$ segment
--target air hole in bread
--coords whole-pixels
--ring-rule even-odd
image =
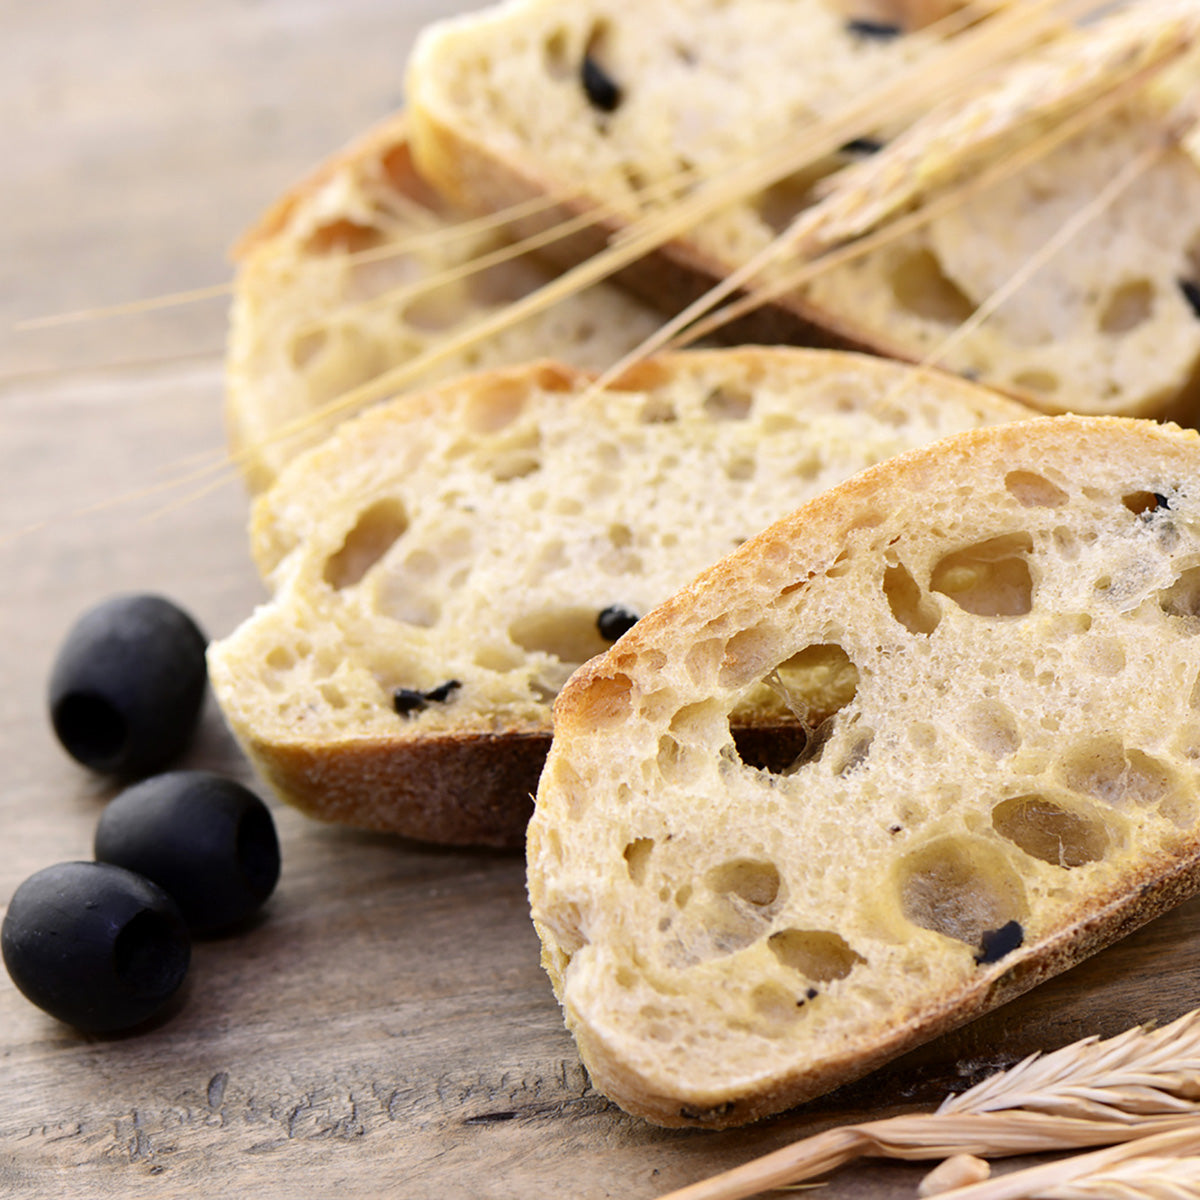
[[[1069,494],[1045,477],[1034,472],[1022,470],[1014,470],[1005,475],[1005,486],[1009,493],[1024,507],[1059,507],[1067,502]]]
[[[675,422],[678,418],[678,414],[671,400],[665,396],[654,395],[647,397],[639,413],[639,420],[645,424],[666,424]]]
[[[964,712],[960,731],[964,737],[979,749],[997,759],[1010,755],[1020,747],[1022,740],[1015,716],[1007,706],[995,700],[983,700],[972,703]]]
[[[1031,856],[1054,866],[1072,868],[1102,859],[1109,849],[1109,835],[1103,822],[1089,814],[1053,802],[1041,794],[1033,793],[1010,798],[999,803],[992,809],[992,823],[996,831]]]
[[[922,248],[907,254],[893,267],[889,284],[900,307],[920,318],[955,327],[966,321],[975,312],[975,305],[945,274],[936,256],[927,249]]]
[[[853,700],[857,692],[859,677],[857,668],[841,645],[820,643],[807,647],[780,664],[773,673],[796,707],[802,708],[810,715],[819,714],[822,719],[838,712]]]
[[[1061,385],[1058,375],[1048,369],[1038,368],[1029,368],[1016,373],[1012,377],[1011,381],[1014,386],[1020,389],[1041,394],[1050,394],[1056,392]]]
[[[696,748],[682,744],[671,736],[665,734],[660,737],[656,757],[656,763],[664,782],[670,785],[685,785],[693,781],[700,772],[702,764]]]
[[[346,698],[340,688],[330,683],[321,683],[318,689],[322,697],[332,710],[339,710],[345,708],[347,704]]]
[[[601,676],[594,679],[586,691],[581,693],[578,708],[580,720],[600,728],[619,723],[627,719],[632,709],[633,682],[626,674],[618,674],[611,676]]]
[[[529,476],[541,468],[541,435],[537,429],[525,431],[522,436],[515,438],[496,450],[488,468],[489,472],[498,483]]]
[[[831,931],[788,928],[772,934],[766,943],[781,964],[797,972],[806,979],[823,982],[846,977],[855,966],[866,961],[862,956],[855,952],[841,936]]]
[[[481,308],[499,308],[515,303],[534,291],[545,282],[545,275],[533,264],[520,259],[516,259],[473,272],[464,282],[466,292],[473,304]]]
[[[721,688],[735,688],[743,686],[764,675],[773,665],[772,660],[776,655],[777,635],[772,631],[762,627],[753,627],[737,633],[726,642],[717,682]]]
[[[985,932],[1001,928],[1012,920],[1024,920],[1026,905],[1020,880],[998,852],[978,839],[942,837],[903,859],[898,880],[902,911],[912,924],[977,947]]]
[[[766,909],[778,899],[781,887],[781,876],[775,864],[769,861],[745,858],[726,861],[706,872],[705,883],[714,893],[724,896],[735,896],[757,909]]]
[[[932,633],[939,623],[941,614],[936,602],[924,594],[907,568],[900,562],[886,568],[883,577],[883,590],[892,614],[910,633],[926,635]]]
[[[407,531],[409,523],[407,512],[402,502],[396,498],[384,498],[371,505],[360,513],[354,526],[347,534],[339,550],[326,561],[323,576],[326,582],[337,591],[358,583],[367,573]]]
[[[1152,317],[1156,291],[1148,279],[1126,281],[1111,292],[1100,313],[1098,327],[1102,333],[1112,335],[1130,332]]]
[[[1159,602],[1163,612],[1172,617],[1182,618],[1181,627],[1187,633],[1200,632],[1200,567],[1192,567],[1182,572],[1175,582],[1159,594]]]
[[[623,854],[629,876],[632,882],[638,886],[642,886],[645,881],[650,857],[655,845],[654,839],[642,837],[634,840],[626,845]]]
[[[753,406],[753,395],[750,391],[732,386],[718,386],[709,391],[703,403],[703,410],[709,418],[715,421],[735,421],[748,419]]]
[[[1167,766],[1139,749],[1125,747],[1118,737],[1104,735],[1090,739],[1074,748],[1062,763],[1062,779],[1070,789],[1093,797],[1105,803],[1118,807],[1129,805],[1147,806],[1159,803],[1169,796],[1174,787],[1174,779]]]
[[[791,1024],[803,1014],[805,999],[803,995],[797,996],[775,982],[765,982],[757,986],[752,990],[750,998],[757,1016],[763,1024],[757,1026],[763,1034],[771,1036],[773,1026],[777,1027]]]
[[[383,241],[383,234],[375,227],[355,222],[347,218],[340,218],[318,227],[308,238],[305,244],[305,253],[313,256],[358,253],[375,247]]]
[[[481,646],[474,654],[472,660],[481,669],[497,673],[503,673],[514,670],[522,665],[524,658],[514,649],[505,645],[493,645]]]
[[[1128,510],[1136,515],[1141,515],[1155,512],[1166,503],[1164,497],[1152,491],[1139,490],[1122,496],[1122,503]]]
[[[814,186],[836,168],[836,160],[830,159],[823,163],[788,176],[767,188],[756,198],[755,206],[762,221],[775,234],[781,233],[791,225],[799,214],[810,207],[814,201]]]
[[[324,330],[318,329],[299,334],[290,341],[289,356],[292,364],[297,371],[305,371],[323,351],[328,343],[328,333]]]
[[[296,658],[288,648],[283,646],[276,646],[271,649],[266,656],[265,661],[266,666],[272,671],[284,672],[292,669],[296,663]]]
[[[411,148],[408,138],[403,138],[381,152],[378,158],[379,168],[388,187],[399,195],[403,202],[415,200],[421,206],[434,212],[445,212],[446,206],[444,198],[430,186],[416,170],[412,161]]]
[[[743,765],[775,774],[784,774],[790,771],[809,747],[811,732],[807,726],[799,723],[791,723],[783,726],[754,727],[756,726],[734,727],[731,732],[737,757]]]
[[[463,422],[471,431],[482,434],[492,434],[510,425],[519,418],[524,410],[527,393],[526,385],[518,380],[500,377],[481,381],[478,386],[471,389],[463,405],[462,412]]]
[[[606,649],[608,645],[601,637],[596,627],[595,612],[591,609],[576,608],[543,611],[525,615],[510,624],[507,635],[528,654],[545,653],[567,664],[581,664]]]
[[[550,78],[561,81],[569,79],[573,81],[577,74],[577,64],[575,56],[571,54],[568,34],[566,30],[559,28],[548,34],[543,44],[542,56],[546,71]]]
[[[1011,533],[960,549],[944,557],[934,566],[930,585],[933,590],[945,595],[965,611],[974,615],[991,617],[1018,616],[1030,613],[1032,605],[1032,578],[1025,556],[1032,550],[1032,538],[1026,533]]]
[[[458,281],[424,291],[402,309],[402,320],[414,329],[427,333],[441,333],[458,326],[470,312],[469,300],[464,287]]]
[[[756,460],[753,455],[746,453],[735,455],[723,463],[724,474],[732,481],[737,482],[744,482],[753,478],[756,470]]]

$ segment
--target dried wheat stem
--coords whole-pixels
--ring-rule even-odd
[[[962,176],[983,156],[991,155],[1017,132],[1038,122],[1062,119],[1063,115],[1111,90],[1122,81],[1162,67],[1192,47],[1200,33],[1200,12],[1192,0],[1145,0],[1071,37],[1053,43],[970,97],[926,114],[877,154],[846,169],[834,192],[799,216],[787,233],[794,245],[817,250],[858,237],[934,188]]]
[[[1200,1118],[1193,1116],[1188,1126],[1131,1141],[1099,1151],[1029,1168],[942,1193],[942,1200],[1031,1200],[1036,1197],[1062,1196],[1074,1182],[1102,1177],[1113,1167],[1127,1160],[1196,1154],[1200,1149]]]
[[[380,307],[402,305],[437,289],[522,257],[597,225],[614,215],[612,207],[591,202],[585,210],[533,234],[451,267],[357,303],[341,306],[298,327],[294,332],[296,336],[318,331],[333,324]],[[638,190],[637,203],[652,203],[670,196],[694,174],[694,170],[678,172]]]
[[[895,384],[887,396],[892,400],[911,386],[920,371],[937,366],[959,344],[971,335],[1023,287],[1036,273],[1088,225],[1102,214],[1150,168],[1166,149],[1165,142],[1150,146],[1134,158],[1093,197],[1067,220],[997,288],[979,304],[973,313],[935,347],[915,364],[914,374]]]
[[[753,289],[745,296],[711,313],[665,343],[668,349],[680,349],[786,293],[800,289],[824,273],[873,252],[921,228],[1033,164],[1117,108],[1143,87],[1157,71],[1157,65],[1133,76],[1032,140],[1029,144],[1006,155],[964,183],[947,189],[924,205],[855,240],[822,253],[791,271]],[[711,305],[712,291],[689,307],[697,312]],[[642,346],[626,358],[644,354]],[[682,314],[671,324],[683,326]],[[939,358],[945,354],[944,348],[937,352]]]
[[[1131,1159],[1108,1168],[1103,1168],[1091,1175],[1047,1188],[1039,1193],[1040,1200],[1200,1200],[1200,1156],[1169,1158],[1148,1156]]]

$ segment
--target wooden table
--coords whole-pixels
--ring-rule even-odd
[[[440,850],[324,827],[278,810],[286,866],[266,916],[246,934],[198,944],[183,1004],[153,1030],[116,1038],[83,1037],[53,1022],[0,980],[0,1194],[27,1197],[183,1196],[306,1197],[650,1197],[832,1123],[934,1102],[949,1089],[1033,1049],[1180,1013],[1200,1002],[1200,906],[1193,902],[1053,984],[841,1094],[748,1130],[714,1134],[657,1131],[621,1114],[590,1089],[541,971],[516,856]],[[4,71],[0,73],[0,129],[5,167],[0,235],[0,619],[4,689],[0,689],[0,901],[38,867],[89,855],[94,822],[111,789],[67,760],[52,739],[44,711],[44,683],[58,641],[77,612],[113,591],[158,590],[185,604],[213,636],[228,633],[262,596],[242,535],[246,501],[237,480],[165,487],[221,453],[223,298],[146,314],[12,333],[16,320],[225,281],[224,250],[243,226],[303,169],[400,102],[405,53],[419,25],[456,7],[448,0],[163,0],[2,2]],[[922,1168],[879,1164],[843,1173],[822,1194],[832,1197],[909,1196]],[[250,777],[211,704],[187,763]]]

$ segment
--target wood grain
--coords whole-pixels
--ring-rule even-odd
[[[116,1038],[82,1037],[43,1016],[0,979],[0,1193],[30,1197],[188,1196],[299,1197],[649,1197],[830,1124],[926,1104],[1031,1050],[1178,1014],[1200,1002],[1200,905],[1191,903],[1050,985],[822,1102],[747,1130],[710,1134],[656,1131],[617,1112],[589,1088],[540,968],[517,857],[436,850],[320,826],[278,810],[285,864],[282,885],[261,921],[239,935],[199,944],[185,996],[156,1028]],[[172,0],[154,5],[56,0],[33,6],[4,0],[0,116],[5,174],[0,242],[0,602],[1,900],[32,870],[89,853],[94,822],[111,789],[64,758],[48,731],[42,692],[56,644],[77,612],[113,591],[156,589],[184,603],[213,636],[228,633],[262,596],[244,541],[245,500],[238,482],[202,471],[220,455],[222,302],[19,334],[9,328],[16,319],[223,281],[225,247],[291,180],[400,101],[404,56],[418,25],[457,6],[442,0],[400,4],[369,0]],[[922,1168],[876,1163],[840,1175],[822,1194],[873,1198],[908,1196]],[[211,705],[187,762],[250,778]]]

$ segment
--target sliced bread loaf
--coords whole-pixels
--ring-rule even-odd
[[[869,209],[882,224],[1050,138],[1041,156],[944,210],[926,225],[781,295],[735,332],[745,339],[840,344],[909,359],[944,353],[945,366],[1021,397],[1045,410],[1195,418],[1200,397],[1200,172],[1192,148],[1172,141],[1177,102],[1200,78],[1195,58],[1050,148],[1056,129],[1138,70],[1175,58],[1196,34],[1196,9],[1177,0],[1145,0],[1122,15],[1072,31],[998,76],[980,66],[970,83],[979,89],[915,114],[918,136],[901,149],[891,107],[859,121],[858,136],[844,148],[694,221],[654,257],[629,267],[625,279],[670,312],[752,259],[799,216],[820,208],[845,227],[846,207],[859,211],[863,156],[879,158]],[[875,3],[873,21],[849,18],[833,0],[650,0],[632,7],[612,0],[511,0],[505,5],[433,26],[414,51],[409,77],[416,154],[424,170],[464,204],[493,211],[540,193],[562,198],[558,216],[599,203],[616,212],[596,235],[557,244],[562,262],[576,262],[603,248],[609,230],[658,219],[722,177],[776,155],[889,82],[911,81],[913,91],[939,72],[954,42],[902,31],[910,5]],[[969,335],[945,347],[946,340],[1079,216],[1082,225]],[[759,278],[773,287],[797,266],[786,254]],[[1139,174],[1108,197],[1105,190],[1133,165]]]
[[[571,672],[708,564],[802,501],[876,460],[957,430],[1028,415],[1019,405],[936,372],[924,374],[882,360],[816,351],[754,349],[686,353],[656,361],[600,392],[585,374],[550,363],[492,371],[388,402],[341,426],[331,439],[294,461],[254,506],[251,538],[256,559],[277,590],[273,600],[209,652],[212,686],[236,736],[280,794],[314,816],[439,841],[520,845],[550,735],[552,701]],[[778,696],[765,687],[740,714],[748,754],[771,757],[776,729],[791,724]]]
[[[416,173],[409,150],[406,119],[402,114],[386,122],[334,158],[276,203],[239,245],[227,358],[227,425],[233,448],[253,491],[264,489],[292,456],[322,439],[347,412],[322,410],[350,390],[417,356],[547,281],[552,273],[524,255],[469,273],[462,269],[509,244],[499,229],[464,225],[466,214],[443,201]],[[424,383],[473,369],[553,355],[575,365],[602,367],[617,359],[655,329],[657,320],[646,307],[608,286],[598,286],[447,358],[426,373]]]
[[[834,488],[748,542],[642,620],[616,646],[578,672],[558,697],[554,737],[528,833],[529,892],[549,974],[594,1084],[628,1110],[665,1125],[734,1125],[816,1096],[1060,971],[1184,898],[1200,884],[1200,436],[1145,421],[1067,416],[964,433],[890,460]],[[780,767],[746,760],[733,734],[738,712],[763,689],[778,693],[794,718],[793,759]]]

